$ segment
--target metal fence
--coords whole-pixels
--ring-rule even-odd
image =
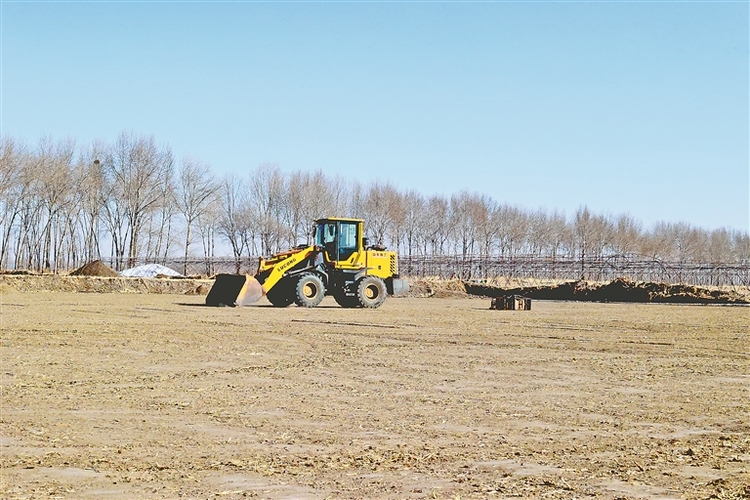
[[[643,281],[704,286],[727,286],[750,287],[750,263],[735,264],[719,263],[700,263],[670,262],[630,256],[611,256],[592,259],[555,258],[528,256],[506,258],[479,256],[399,256],[399,271],[401,275],[415,278],[430,277],[481,281],[502,278],[540,280],[572,280],[585,279],[595,281],[610,281],[616,278],[623,277],[636,281]],[[119,262],[103,261],[114,269],[123,269],[145,264],[158,263],[186,275],[202,275],[209,276],[219,273],[255,273],[258,263],[258,257],[244,257],[239,260],[226,257],[212,258],[180,259],[139,259]]]
[[[750,287],[750,264],[726,264],[722,263],[700,264],[677,262],[668,262],[650,259],[616,256],[582,260],[569,258],[556,259],[530,256],[520,256],[509,258],[463,256],[413,257],[399,259],[400,273],[410,276],[433,276],[441,278],[459,278],[465,280],[485,280],[499,278],[545,280],[572,280],[585,279],[595,281],[610,281],[621,276],[636,281],[643,281],[706,286],[739,286]]]

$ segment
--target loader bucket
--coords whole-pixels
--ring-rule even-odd
[[[263,290],[258,280],[253,277],[248,275],[218,274],[213,285],[206,298],[206,305],[213,306],[246,306],[256,302],[260,299],[263,294]]]

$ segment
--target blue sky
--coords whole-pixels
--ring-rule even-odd
[[[750,223],[750,46],[748,2],[50,2],[2,2],[2,133],[34,144],[41,136],[72,137],[84,146],[97,138],[112,141],[122,129],[155,136],[157,141],[171,145],[178,159],[188,155],[209,163],[217,174],[248,172],[264,162],[277,162],[284,171],[317,170],[351,179],[389,181],[402,188],[449,195],[460,190],[476,191],[527,209],[558,209],[570,215],[582,204],[599,213],[629,213],[649,225],[660,220],[748,230]]]

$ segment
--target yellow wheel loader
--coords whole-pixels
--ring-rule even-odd
[[[219,274],[206,299],[206,305],[244,306],[255,302],[265,295],[270,303],[277,307],[286,307],[294,303],[302,307],[316,307],[326,295],[331,295],[340,306],[350,308],[359,307],[376,308],[382,305],[388,295],[398,295],[406,293],[409,288],[408,281],[399,278],[397,254],[379,245],[370,245],[363,232],[364,221],[359,219],[335,218],[316,219],[313,226],[311,245],[303,245],[269,257],[260,259],[256,276]]]

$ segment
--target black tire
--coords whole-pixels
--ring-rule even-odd
[[[356,296],[347,296],[342,293],[334,294],[334,299],[341,307],[348,308],[355,308],[360,306],[359,302]]]
[[[287,307],[293,303],[295,298],[294,295],[295,291],[294,286],[294,282],[292,282],[288,279],[283,279],[275,285],[266,295],[266,297],[271,304],[275,307]]]
[[[358,282],[356,297],[360,306],[367,308],[377,308],[382,305],[386,298],[387,294],[386,286],[383,280],[374,276],[366,276]]]
[[[323,299],[325,295],[325,287],[322,280],[318,275],[311,273],[304,273],[299,279],[296,285],[294,302],[299,306],[304,307],[316,307]]]

